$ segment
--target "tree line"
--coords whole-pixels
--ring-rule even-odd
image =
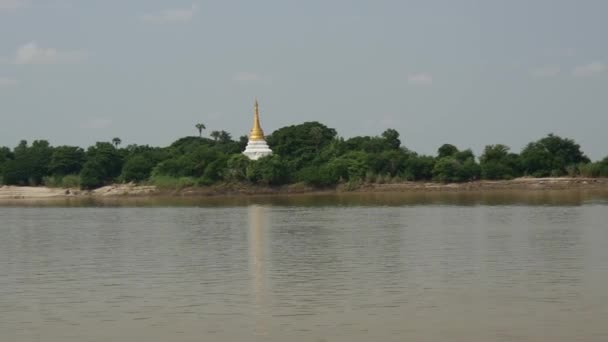
[[[266,137],[275,154],[253,162],[241,154],[247,143],[247,136],[235,140],[226,131],[212,131],[209,138],[202,136],[203,124],[194,125],[200,135],[181,138],[166,147],[153,147],[146,145],[130,145],[122,147],[119,137],[107,142],[99,142],[85,149],[75,146],[51,146],[47,140],[37,140],[31,143],[22,140],[15,148],[0,147],[0,185],[78,187],[90,189],[113,183],[131,182],[153,184],[162,187],[204,186],[222,183],[243,183],[272,186],[297,183],[318,187],[330,187],[342,184],[353,186],[368,182],[388,183],[406,181],[464,182],[483,179],[492,180],[512,179],[523,176],[539,177],[556,176],[608,177],[608,157],[594,163],[589,159],[574,140],[551,134],[529,144],[519,153],[515,153],[503,144],[488,145],[478,159],[470,149],[462,150],[451,144],[443,144],[433,156],[419,154],[404,147],[396,130],[388,129],[378,136],[359,136],[346,139],[338,136],[336,131],[316,121],[281,128]]]

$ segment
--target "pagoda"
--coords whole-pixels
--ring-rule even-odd
[[[254,119],[253,126],[250,132],[249,137],[248,143],[245,150],[243,154],[252,160],[257,160],[262,157],[267,156],[272,154],[272,151],[265,140],[264,133],[260,125],[259,114],[259,108],[257,98],[254,105]]]

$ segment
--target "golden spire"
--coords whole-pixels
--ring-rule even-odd
[[[252,140],[264,140],[264,133],[261,127],[260,128],[259,112],[259,108],[257,99],[255,100],[254,111],[254,122],[253,127],[250,132],[250,136],[249,139]]]

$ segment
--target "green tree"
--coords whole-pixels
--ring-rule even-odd
[[[8,147],[0,147],[0,165],[7,161],[8,160],[13,158],[13,155],[11,151]]]
[[[470,158],[462,162],[462,167],[461,171],[459,175],[459,181],[472,181],[480,179],[481,175],[481,169],[479,165],[474,158]]]
[[[177,140],[170,145],[168,149],[171,155],[175,156],[184,155],[192,152],[202,147],[213,147],[215,144],[213,140],[207,138],[191,137],[185,137]]]
[[[361,137],[353,137],[345,141],[345,145],[349,151],[362,151],[368,153],[380,153],[384,151],[392,148],[386,139],[381,137],[359,136]]]
[[[385,175],[396,176],[404,171],[409,155],[409,150],[391,149],[389,150],[385,150],[379,153],[371,154],[368,155],[367,163],[372,172],[376,174]]]
[[[386,142],[391,148],[395,149],[399,149],[401,145],[401,141],[399,139],[399,132],[393,129],[387,129],[382,133],[382,137],[386,140]]]
[[[78,174],[81,170],[85,161],[85,153],[82,148],[73,146],[61,146],[54,148],[49,164],[48,169],[49,173],[54,176],[63,176],[71,174]]]
[[[461,162],[452,157],[447,156],[439,159],[434,166],[433,171],[433,175],[435,180],[442,182],[456,182],[461,181],[459,174],[462,167]]]
[[[210,134],[210,135],[214,140],[215,141],[217,142],[220,136],[220,132],[218,131],[212,131]]]
[[[121,173],[123,164],[123,157],[115,147],[111,143],[103,142],[97,142],[95,145],[88,148],[86,154],[86,161],[81,171],[81,187],[88,189],[102,185],[106,183],[114,181]]]
[[[306,167],[300,170],[297,177],[300,182],[304,182],[308,185],[319,187],[326,187],[333,186],[337,184],[342,180],[340,176],[341,170],[337,170],[338,162],[334,161],[333,162],[325,164],[319,167],[312,166]],[[344,169],[344,174],[347,174],[346,165]]]
[[[126,182],[139,182],[147,180],[150,177],[152,169],[155,165],[154,160],[151,159],[142,154],[138,154],[130,158],[125,162],[123,166],[121,175],[121,179]]]
[[[365,176],[368,170],[369,170],[368,157],[364,152],[356,151],[354,152],[350,152],[346,154],[342,157],[348,162],[348,180],[362,180]]]
[[[310,129],[309,133],[312,141],[315,147],[317,153],[320,149],[324,141],[324,137],[323,135],[324,131],[322,127],[318,126],[315,126]]]
[[[28,152],[28,156],[31,162],[32,170],[29,179],[31,185],[38,185],[42,184],[43,178],[48,175],[48,167],[51,157],[53,150],[48,141],[44,140],[35,140],[32,144]]]
[[[369,166],[369,155],[362,151],[350,151],[343,155],[328,162],[327,167],[328,176],[335,180],[348,181],[356,181],[363,180],[370,169]]]
[[[452,155],[450,156],[452,156],[458,160],[463,163],[468,160],[470,159],[475,160],[475,156],[471,149],[465,149],[467,150],[459,151],[458,151]]]
[[[440,147],[439,148],[437,153],[439,158],[451,157],[452,156],[459,152],[458,148],[453,145],[449,144],[445,144]]]
[[[199,133],[199,137],[202,137],[202,130],[206,129],[206,126],[205,125],[201,123],[197,123],[195,126],[195,127],[198,131]]]
[[[244,151],[248,143],[248,136],[244,135],[239,137],[238,144],[239,151]]]
[[[224,154],[219,154],[215,159],[208,164],[205,168],[202,176],[200,182],[205,185],[210,185],[221,180],[225,178],[227,170],[227,162],[229,157]]]
[[[222,129],[219,133],[219,135],[218,139],[221,144],[225,144],[234,142],[232,140],[231,134],[223,130]]]
[[[511,179],[521,175],[520,169],[521,169],[519,156],[517,154],[509,153],[509,147],[501,144],[489,145],[485,147],[484,152],[480,158],[481,175],[483,179],[497,180],[498,179]]]
[[[103,186],[107,177],[103,165],[98,160],[94,159],[89,159],[84,165],[82,170],[80,174],[80,184],[81,188],[89,190],[97,188]]]
[[[298,125],[284,127],[274,132],[266,138],[268,143],[273,150],[275,154],[279,155],[294,163],[298,168],[306,163],[311,161],[317,157],[318,153],[323,147],[331,142],[336,137],[336,131],[317,122],[308,122]]]
[[[590,162],[589,158],[581,151],[580,146],[574,140],[566,138],[562,138],[556,135],[551,134],[535,142],[529,143],[524,149],[521,154],[521,158],[522,166],[526,174],[532,175],[537,177],[554,176],[562,176],[567,174],[567,167]]]
[[[243,181],[247,179],[247,169],[251,160],[242,154],[240,152],[239,154],[235,154],[230,157],[227,162],[227,168],[224,177],[227,181]]]
[[[478,163],[476,161],[473,152],[469,149],[461,151],[455,146],[450,144],[443,144],[437,151],[438,156],[433,166],[432,175],[433,175],[433,179],[442,182],[464,182],[479,179],[481,175],[481,170]]]
[[[608,156],[598,163],[599,165],[599,176],[604,177],[608,177]]]
[[[464,182],[479,179],[481,172],[480,166],[476,163],[475,158],[471,150],[460,151],[452,145],[446,145],[448,144],[442,146],[443,150],[438,153],[440,155],[448,155],[443,157],[438,158],[433,167],[433,179],[442,182]]]
[[[247,169],[247,179],[254,183],[265,185],[281,185],[286,183],[288,179],[286,164],[278,155],[273,155],[271,156],[263,157],[258,160],[250,162]]]
[[[13,159],[13,155],[11,151],[8,147],[0,147],[0,185],[4,184],[3,175],[4,177],[4,168],[7,163],[11,160]]]
[[[400,175],[405,179],[412,181],[427,180],[431,180],[433,176],[433,171],[435,164],[435,158],[431,156],[420,156],[415,153],[410,153],[405,163],[404,169]]]
[[[47,140],[37,140],[33,142],[31,146],[28,146],[27,141],[23,140],[13,151],[14,158],[5,163],[2,177],[4,183],[12,185],[41,185],[44,177],[48,175],[48,166],[53,150]]]
[[[197,178],[202,177],[208,165],[222,156],[222,153],[212,146],[202,145],[193,150],[182,155],[178,154],[172,158],[168,159],[157,165],[154,169],[153,174],[174,177],[192,177]]]
[[[27,185],[30,172],[30,163],[26,156],[27,156],[28,144],[26,140],[21,140],[18,146],[16,146],[13,150],[11,158],[7,158],[4,162],[2,177],[4,184],[13,185]]]

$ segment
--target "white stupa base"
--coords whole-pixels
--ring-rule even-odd
[[[243,154],[252,160],[257,160],[263,157],[267,156],[272,155],[272,151],[264,140],[250,140],[247,145],[245,150]]]

